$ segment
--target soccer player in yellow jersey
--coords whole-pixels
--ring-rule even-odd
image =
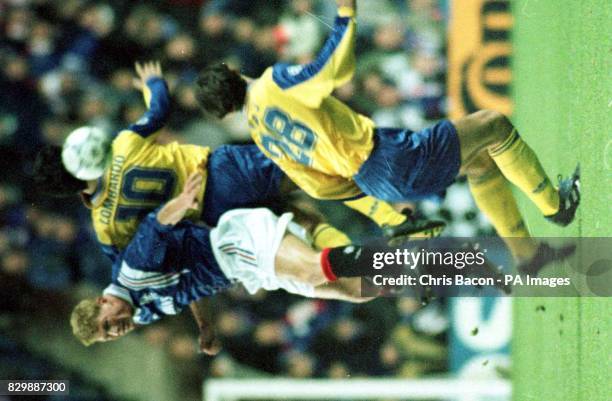
[[[198,207],[187,214],[187,219],[203,221],[210,226],[215,226],[220,216],[227,210],[265,205],[296,188],[277,165],[263,155],[256,145],[222,146],[212,152],[206,147],[173,143],[164,145],[156,143],[156,136],[168,116],[170,100],[168,90],[159,63],[135,64],[138,77],[135,82],[143,94],[147,110],[139,121],[120,131],[110,140],[93,127],[81,127],[69,135],[63,149],[57,146],[50,146],[42,150],[36,159],[34,176],[38,190],[55,195],[71,195],[81,192],[86,203],[90,208],[95,232],[104,252],[116,263],[119,255],[133,237],[142,218],[160,205],[179,193],[188,176],[198,170],[203,173],[204,183],[197,196]],[[431,222],[417,226],[414,219],[408,220],[389,206],[374,199],[361,199],[356,201],[364,213],[388,224],[392,235],[440,228]],[[349,241],[345,235],[329,225],[322,223],[314,230],[313,239],[319,247]],[[78,140],[81,133],[86,139]],[[92,137],[99,140],[92,144]],[[91,135],[92,131],[99,136]]]
[[[170,97],[159,63],[136,63],[137,77],[135,83],[142,92],[148,109],[139,121],[118,132],[106,148],[95,149],[89,158],[81,143],[66,152],[56,146],[47,147],[39,155],[35,175],[38,189],[50,193],[70,195],[82,190],[86,203],[91,209],[95,232],[106,254],[114,260],[121,249],[125,248],[136,231],[139,221],[151,211],[177,194],[188,176],[200,168],[206,180],[198,197],[198,209],[189,212],[187,219],[201,220],[211,226],[215,226],[221,214],[231,209],[260,206],[297,188],[280,169],[254,145],[222,146],[211,153],[210,148],[173,142],[165,145],[156,143],[156,135],[164,124],[169,112]],[[384,203],[368,197],[350,202],[350,206],[359,210],[381,224],[386,224],[389,236],[400,236],[417,232],[439,232],[444,223],[408,219]],[[346,236],[327,224],[322,224],[315,232],[315,240],[322,244],[345,240]],[[108,160],[103,160],[101,171],[83,173],[83,164],[108,153]],[[97,130],[90,127],[83,127],[68,136],[67,144],[78,131]],[[61,166],[70,161],[71,151],[73,159],[69,166]]]
[[[564,256],[564,250],[557,250],[534,240],[514,241],[510,238],[529,238],[529,233],[519,212],[509,184],[513,183],[527,195],[551,222],[564,226],[573,221],[579,201],[579,170],[570,178],[561,180],[557,189],[549,180],[532,149],[524,142],[508,118],[496,111],[484,110],[453,121],[445,120],[418,133],[402,128],[379,128],[367,117],[357,113],[332,95],[334,89],[350,80],[355,70],[355,0],[337,0],[338,12],[332,32],[315,60],[307,65],[277,64],[267,69],[259,79],[251,80],[221,64],[207,67],[198,78],[196,95],[203,109],[221,118],[228,113],[246,108],[251,134],[260,149],[280,167],[296,184],[313,197],[321,199],[345,199],[366,194],[387,201],[415,200],[440,192],[452,184],[458,174],[467,175],[471,191],[479,207],[488,217],[501,237],[507,238],[506,242],[523,271],[536,271],[547,262]]]
[[[188,176],[198,170],[203,174],[204,182],[197,196],[198,207],[187,214],[187,218],[202,221],[211,226],[216,225],[218,219],[226,211],[240,207],[253,207],[265,204],[294,188],[283,172],[261,153],[255,145],[235,146],[222,146],[212,152],[208,147],[171,143],[164,145],[156,143],[156,135],[164,124],[169,112],[170,97],[159,63],[136,64],[137,79],[136,84],[142,90],[147,107],[146,113],[135,123],[117,133],[108,144],[92,151],[90,159],[104,154],[101,171],[84,171],[83,166],[88,159],[84,145],[74,149],[74,159],[80,162],[67,167],[61,147],[49,145],[40,152],[35,163],[34,177],[38,190],[54,195],[72,195],[81,192],[86,204],[90,207],[95,232],[104,251],[113,261],[117,261],[121,250],[125,248],[135,234],[140,220],[150,212],[179,193]],[[76,131],[68,136],[68,143]],[[86,127],[86,131],[96,128]]]

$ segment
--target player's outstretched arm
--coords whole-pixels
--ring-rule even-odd
[[[273,78],[276,84],[288,94],[311,108],[318,108],[325,98],[331,95],[334,89],[346,83],[353,77],[355,69],[355,43],[356,39],[355,0],[337,0],[338,7],[338,13],[334,23],[333,29],[316,58],[311,63],[299,66],[295,66],[283,63],[276,64],[273,71]]]
[[[143,63],[135,63],[135,68],[136,76],[133,80],[133,86],[142,92],[146,106],[148,110],[140,119],[129,127],[129,130],[135,132],[145,138],[161,129],[166,121],[169,114],[170,106],[170,98],[167,86],[164,80],[161,65],[159,61],[150,61]]]
[[[146,87],[146,83],[149,79],[154,78],[158,78],[162,79],[163,77],[161,65],[159,61],[149,61],[151,62],[140,63],[136,62],[135,65],[136,76],[133,80],[133,86],[137,89],[142,91]]]
[[[197,197],[202,187],[203,181],[203,177],[201,172],[198,171],[191,174],[188,178],[184,186],[183,191],[179,195],[168,202],[158,211],[157,216],[158,222],[164,225],[175,225],[184,217],[188,210],[194,209],[198,209],[198,204]]]

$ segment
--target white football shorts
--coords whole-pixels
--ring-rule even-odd
[[[274,261],[281,242],[290,224],[295,225],[292,221],[293,214],[286,213],[279,217],[274,214],[269,210],[264,208],[255,209],[237,209],[226,212],[221,217],[216,228],[212,229],[210,235],[212,248],[219,266],[228,279],[241,282],[249,293],[253,294],[262,288],[269,291],[283,289],[288,292],[307,297],[314,297],[314,289],[312,285],[285,278],[278,277],[275,272]]]

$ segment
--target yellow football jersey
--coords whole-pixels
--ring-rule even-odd
[[[90,199],[93,224],[98,239],[107,254],[109,246],[118,251],[126,246],[136,232],[140,221],[146,214],[180,193],[188,176],[200,168],[204,175],[204,182],[206,182],[206,173],[205,168],[210,149],[206,147],[179,144],[175,142],[164,145],[156,143],[155,134],[163,125],[167,116],[169,107],[169,98],[165,82],[157,77],[149,80],[143,91],[148,110],[140,120],[125,130],[119,132],[113,142],[110,162],[105,173],[98,183],[98,187]],[[202,209],[204,186],[198,197],[199,210],[189,211],[187,218],[198,219]]]
[[[374,124],[372,120],[352,110],[346,105],[331,95],[334,89],[350,80],[355,70],[354,44],[356,27],[352,8],[340,8],[332,33],[315,61],[306,65],[277,64],[265,71],[263,75],[249,86],[246,104],[248,119],[253,139],[264,153],[276,163],[295,183],[311,196],[320,199],[344,199],[358,196],[363,193],[352,180],[362,164],[368,157],[373,147]]]

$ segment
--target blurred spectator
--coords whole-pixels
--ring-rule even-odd
[[[306,63],[311,61],[319,50],[321,41],[323,37],[322,25],[318,19],[314,16],[314,0],[291,0],[289,10],[281,17],[276,33],[278,42],[280,47],[279,52],[283,59],[299,63]]]
[[[205,60],[212,62],[223,59],[227,54],[228,50],[232,48],[234,44],[232,36],[229,29],[229,20],[227,16],[220,13],[210,13],[203,15],[200,19],[198,43],[201,48],[200,52]]]

